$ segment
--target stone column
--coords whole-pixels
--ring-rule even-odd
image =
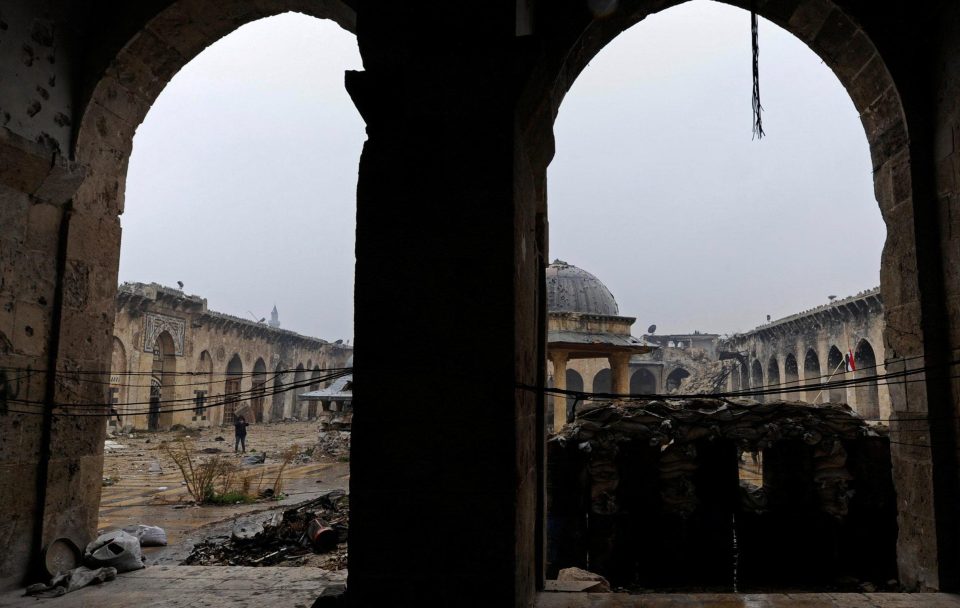
[[[608,358],[611,369],[611,392],[622,395],[629,393],[629,365],[630,353],[613,353]]]
[[[553,367],[553,387],[559,389],[566,389],[566,370],[569,357],[569,353],[562,351],[553,351],[548,354]],[[554,419],[553,429],[556,433],[562,428],[566,421],[567,411],[567,398],[561,395],[556,395],[553,397]]]
[[[360,4],[358,36],[365,71],[347,73],[346,86],[368,127],[360,163],[357,190],[354,403],[351,467],[349,586],[350,604],[359,606],[438,605],[455,597],[457,606],[530,606],[537,586],[538,474],[538,435],[544,426],[534,390],[538,368],[546,365],[546,355],[538,353],[538,282],[540,257],[536,249],[533,199],[514,196],[515,97],[515,10],[490,10],[479,3],[435,3],[421,12],[397,1]],[[383,342],[383,311],[388,302],[392,314],[406,321],[391,328],[391,339],[403,345],[403,357],[376,345]],[[422,519],[428,512],[430,521],[412,543],[402,522]],[[429,391],[406,390],[417,385],[430,368]]]

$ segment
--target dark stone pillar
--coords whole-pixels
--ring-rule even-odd
[[[355,399],[351,488],[350,602],[365,606],[435,605],[482,606],[528,605],[536,584],[535,518],[537,506],[535,400],[515,387],[518,381],[533,383],[537,366],[535,293],[518,291],[517,284],[536,285],[535,239],[518,228],[514,190],[513,109],[510,61],[516,7],[486,2],[436,2],[414,11],[409,3],[370,3],[358,13],[358,37],[366,71],[347,74],[347,87],[366,122],[368,135],[360,163],[357,222]]]

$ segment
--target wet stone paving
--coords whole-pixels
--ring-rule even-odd
[[[283,513],[331,493],[342,495],[349,485],[349,461],[341,456],[323,454],[317,447],[318,424],[314,421],[250,425],[248,431],[247,454],[233,454],[233,428],[123,433],[107,437],[104,453],[104,467],[99,526],[101,532],[138,524],[156,525],[167,531],[167,547],[143,547],[145,569],[119,574],[116,580],[90,586],[56,598],[24,597],[21,589],[0,594],[0,607],[36,606],[50,602],[59,608],[86,607],[106,608],[136,606],[180,607],[253,606],[311,606],[320,594],[341,588],[345,582],[346,544],[326,555],[308,554],[270,566],[247,567],[227,565],[181,566],[197,544],[228,541],[234,527],[261,525]],[[281,499],[259,499],[252,503],[195,506],[178,468],[161,446],[165,443],[185,441],[198,461],[216,456],[237,464],[241,475],[251,477],[250,492],[274,487],[284,452],[296,444],[296,455],[283,469]],[[243,457],[266,455],[263,464],[243,464]]]

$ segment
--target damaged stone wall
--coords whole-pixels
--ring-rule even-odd
[[[183,374],[197,372],[208,374],[206,383],[201,376],[176,376],[171,386],[163,388],[162,402],[176,402],[161,409],[189,409],[196,390],[206,391],[202,399],[209,405],[222,400],[226,391],[227,372],[233,356],[238,354],[242,367],[238,390],[247,394],[258,382],[263,390],[258,407],[263,422],[292,417],[307,418],[307,405],[297,402],[296,395],[311,390],[309,386],[278,393],[273,392],[297,380],[308,381],[317,369],[344,368],[353,352],[353,348],[206,309],[206,300],[155,284],[122,284],[117,296],[114,330],[114,351],[123,353],[121,368],[114,365],[111,371],[111,385],[118,397],[117,410],[122,417],[118,425],[146,429],[148,424],[147,416],[125,416],[128,411],[144,411],[150,399],[150,374],[153,364],[153,341],[162,327],[155,327],[151,332],[147,321],[157,317],[169,324],[177,342],[171,373]],[[200,413],[192,411],[177,411],[161,418],[161,429],[178,423],[190,427],[224,424],[224,405],[218,405]],[[232,405],[239,411],[251,405],[252,396]],[[252,376],[258,362],[265,367],[262,375]],[[302,377],[295,379],[294,368],[303,368]],[[124,372],[138,374],[126,377]]]
[[[553,153],[552,124],[566,91],[592,57],[626,28],[675,1],[622,0],[607,15],[593,3],[435,3],[426,8],[399,3],[361,3],[308,0],[97,2],[10,0],[1,7],[0,109],[21,116],[0,128],[2,306],[0,356],[5,367],[109,369],[125,168],[134,129],[170,77],[200,50],[244,23],[285,10],[298,10],[358,28],[365,70],[347,75],[348,87],[369,128],[358,183],[356,308],[357,340],[366,350],[358,362],[351,507],[350,589],[361,603],[423,603],[471,588],[464,605],[530,605],[537,587],[543,494],[542,399],[515,387],[545,385],[543,273],[547,251],[547,168]],[[886,319],[883,347],[890,359],[916,356],[930,367],[950,362],[959,343],[957,193],[960,176],[956,158],[960,45],[959,6],[946,0],[907,6],[814,0],[756,2],[757,11],[810,46],[835,71],[859,112],[872,154],[877,200],[888,230],[880,272]],[[102,424],[14,415],[9,404],[0,415],[0,466],[4,466],[0,536],[11,549],[0,560],[0,578],[6,586],[23,579],[32,552],[60,534],[84,543],[93,531],[99,491]],[[930,423],[894,424],[893,467],[898,496],[900,581],[915,589],[960,589],[960,537],[956,415],[959,390],[949,376],[930,374],[891,393],[892,412]],[[57,85],[71,90],[37,99],[43,78],[17,73],[34,19],[54,21]],[[396,396],[396,388],[443,352],[432,397]],[[68,392],[34,374],[8,379],[3,393],[66,399]],[[383,342],[384,293],[403,322],[391,325],[390,340],[404,345],[406,357],[367,346]],[[402,521],[413,521],[428,508],[435,514],[423,538],[412,548]],[[70,134],[40,126],[60,111],[70,118]],[[59,143],[60,155],[36,138],[44,131]],[[72,198],[73,212],[65,235],[63,205]],[[464,526],[463,512],[492,514]],[[430,442],[409,442],[409,432],[432,437]],[[475,444],[485,445],[487,458],[476,459]],[[35,100],[43,107],[32,117],[26,112]],[[482,290],[463,289],[466,275]],[[458,394],[459,407],[450,407],[448,394]]]
[[[827,381],[846,381],[866,375],[882,375],[886,370],[884,364],[887,354],[884,344],[884,309],[879,287],[768,323],[750,331],[728,337],[719,343],[720,350],[743,355],[737,378],[732,377],[726,386],[731,390],[768,387],[787,382],[790,375],[785,367],[789,355],[797,364],[798,386],[810,386],[809,390],[788,394],[785,398],[816,402],[833,401],[847,403],[864,416],[889,419],[891,412],[890,394],[885,386],[878,386],[875,404],[873,396],[855,387],[826,389],[820,385]],[[851,352],[861,367],[858,372],[850,371],[844,366],[837,366]],[[879,410],[871,415],[872,407]]]

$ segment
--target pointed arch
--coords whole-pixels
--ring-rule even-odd
[[[227,365],[224,383],[224,393],[221,420],[223,424],[233,424],[235,420],[235,412],[242,405],[241,396],[241,381],[243,373],[243,366],[241,358],[239,354],[235,353],[231,358]]]

